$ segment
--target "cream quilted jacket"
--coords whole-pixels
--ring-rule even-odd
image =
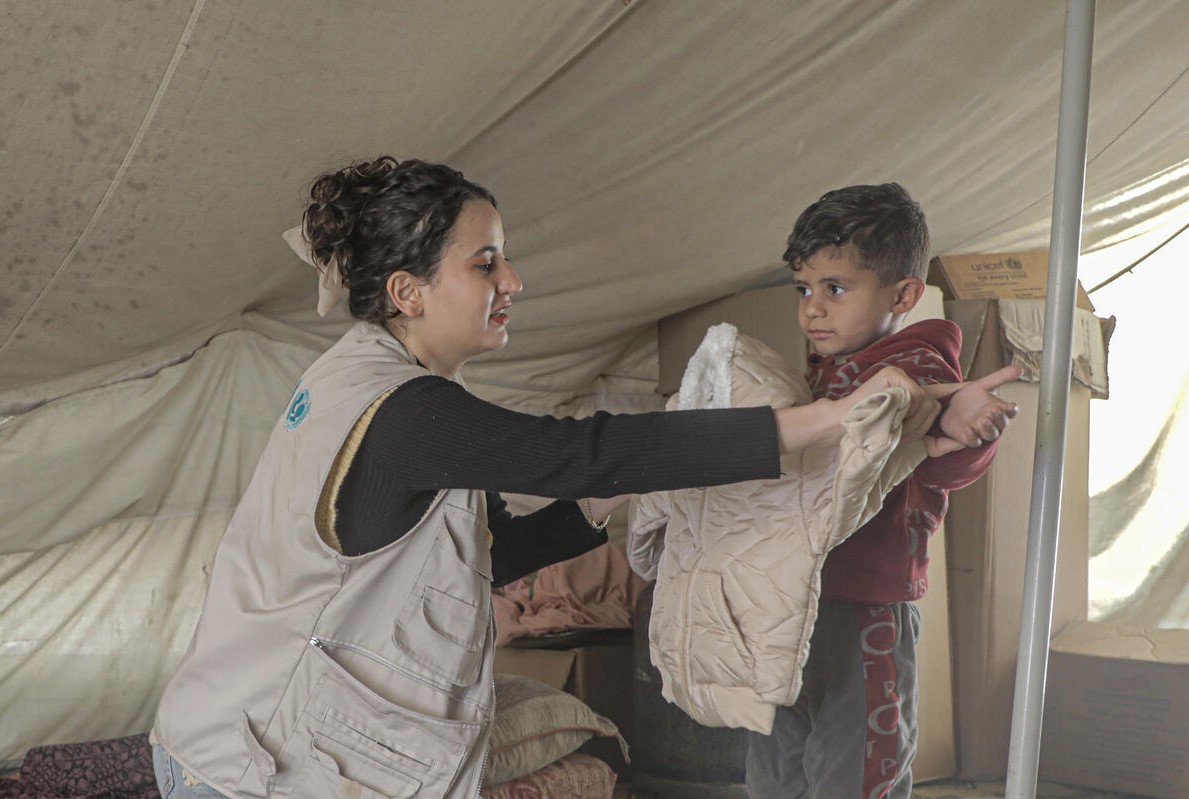
[[[663,677],[663,695],[703,725],[741,727],[769,734],[776,706],[793,704],[799,693],[820,591],[820,571],[827,553],[878,511],[884,494],[910,473],[925,455],[920,441],[899,446],[900,425],[908,406],[908,392],[896,388],[865,399],[846,416],[843,442],[835,449],[810,449],[782,458],[782,477],[710,488],[660,492],[634,498],[629,512],[628,555],[635,572],[656,582],[649,635],[651,658]],[[687,367],[680,390],[669,406],[680,408],[802,405],[812,400],[807,384],[777,352],[726,323],[711,328]]]

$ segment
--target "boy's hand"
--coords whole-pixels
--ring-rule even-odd
[[[1022,371],[1021,367],[1013,365],[1004,367],[977,380],[966,383],[926,387],[935,396],[944,396],[952,393],[951,401],[939,419],[942,432],[953,442],[961,446],[976,447],[997,439],[1010,420],[1018,414],[1018,406],[1000,399],[994,393],[1000,386],[1018,379]],[[938,454],[946,454],[960,447],[945,443],[945,439],[934,439],[932,445]],[[931,445],[927,440],[926,449],[928,453]],[[931,457],[937,456],[930,452]]]
[[[946,437],[925,436],[922,440],[925,448],[926,456],[931,458],[940,457],[966,448],[966,445],[957,440]]]

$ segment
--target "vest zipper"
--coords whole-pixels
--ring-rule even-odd
[[[338,648],[347,650],[363,656],[390,669],[407,675],[411,677],[415,676],[400,666],[365,648],[352,644],[331,639],[327,639],[312,635],[309,639],[309,644],[324,651],[330,648]]]
[[[497,701],[494,675],[491,680],[492,688],[492,696],[491,711],[488,723],[488,727],[489,731],[486,740],[483,759],[479,775],[476,791],[476,799],[481,799],[482,790],[486,773],[490,759],[490,730],[494,725]]]
[[[689,663],[690,634],[692,625],[690,614],[690,609],[694,591],[693,587],[694,581],[693,576],[701,567],[701,563],[695,563],[694,567],[686,584],[684,605],[683,642],[679,652],[680,664],[680,678],[684,684],[684,689],[688,692],[693,684]],[[700,498],[698,517],[696,523],[694,541],[695,549],[700,552],[702,547],[701,533],[704,527],[704,522],[708,500],[706,487],[699,490]],[[698,557],[699,562],[704,558]]]

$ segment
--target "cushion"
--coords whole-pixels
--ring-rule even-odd
[[[159,796],[152,763],[152,754],[147,732],[126,737],[85,742],[48,745],[32,748],[25,754],[21,768],[19,785],[24,797],[93,797],[104,796],[146,799]]]
[[[573,753],[531,773],[501,784],[485,786],[479,794],[484,799],[612,799],[616,782],[616,775],[609,765],[595,757],[580,753]]]
[[[627,759],[626,745],[613,722],[595,712],[574,696],[532,679],[516,675],[496,674],[495,679],[496,707],[489,749],[489,759],[484,781],[488,786],[503,783],[531,773],[573,752],[594,735],[617,737]]]

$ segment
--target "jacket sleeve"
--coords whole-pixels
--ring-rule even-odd
[[[836,450],[817,449],[805,451],[800,489],[805,516],[816,551],[824,555],[879,512],[885,494],[914,470],[924,457],[924,446],[919,442],[900,443],[901,426],[909,405],[909,394],[901,389],[892,389],[872,395],[854,407],[843,422],[844,436]]]
[[[999,442],[997,440],[978,447],[968,447],[936,458],[922,457],[917,467],[910,472],[920,484],[933,488],[952,490],[960,489],[976,481],[990,468]],[[950,382],[915,376],[909,368],[905,372],[923,384],[945,382]],[[942,436],[939,416],[928,435]],[[941,400],[943,414],[948,406],[950,397]]]
[[[664,544],[665,532],[670,513],[671,501],[671,492],[656,492],[632,497],[629,505],[626,552],[630,566],[635,573],[645,580],[655,580]]]
[[[940,324],[941,320],[930,320],[930,323],[919,323],[913,326],[920,338],[902,344],[883,355],[876,363],[866,365],[859,381],[865,381],[883,366],[890,365],[902,369],[908,376],[922,385],[962,382],[962,375],[957,365],[957,357],[961,344],[960,333],[951,330],[952,323]],[[989,469],[998,445],[998,441],[974,448],[967,448],[936,458],[924,458],[913,472],[913,477],[925,486],[950,490],[961,488],[973,483]],[[940,435],[940,421],[929,434]],[[948,401],[942,400],[943,414]]]
[[[928,461],[923,442],[918,441],[900,442],[891,452],[885,465],[878,475],[871,492],[880,504],[876,511],[881,507],[883,499],[890,491],[920,468],[922,464]]]
[[[971,484],[983,475],[991,466],[999,442],[997,440],[978,447],[967,448],[935,458],[925,458],[912,474],[922,484],[930,487],[951,490],[959,489]]]

